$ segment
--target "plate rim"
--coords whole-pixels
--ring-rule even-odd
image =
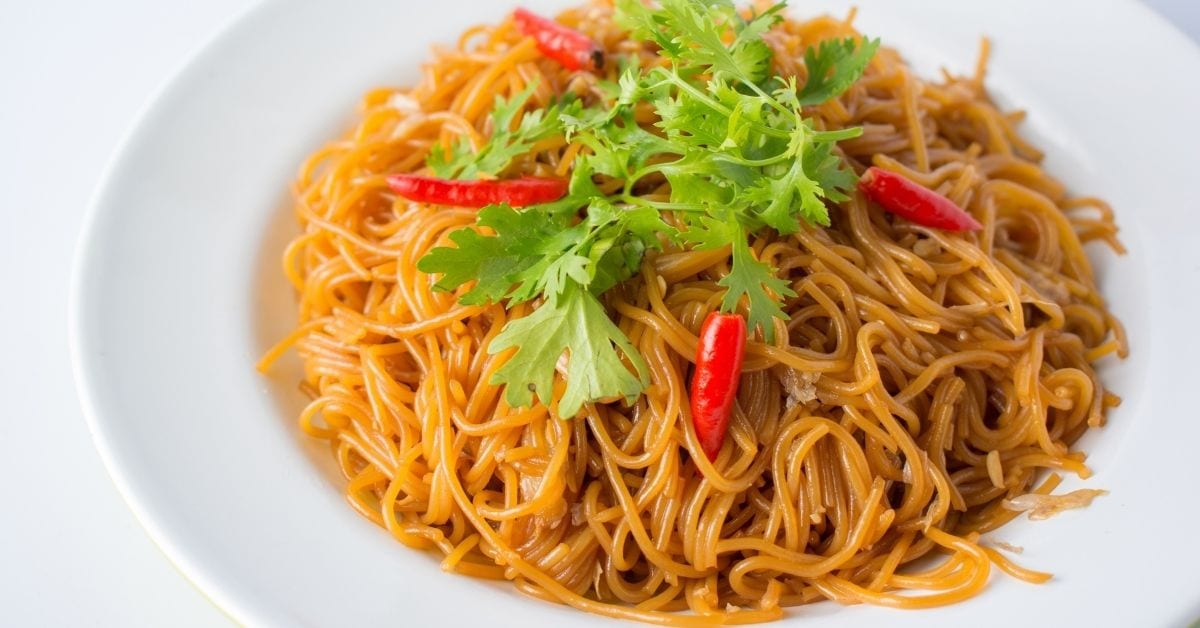
[[[88,314],[82,307],[87,262],[97,254],[96,224],[105,211],[106,201],[119,181],[117,176],[144,132],[147,119],[159,112],[169,94],[187,81],[194,69],[210,55],[220,50],[223,42],[256,22],[259,16],[287,3],[282,0],[256,0],[230,16],[199,45],[183,57],[146,97],[110,153],[98,182],[89,198],[76,240],[72,259],[67,304],[67,339],[72,375],[85,423],[106,471],[122,499],[165,559],[220,611],[235,622],[250,625],[269,624],[283,615],[242,600],[242,596],[222,585],[219,578],[193,556],[193,551],[181,546],[153,513],[154,507],[144,502],[127,477],[130,470],[116,454],[110,425],[106,426],[96,398],[96,380],[89,374],[88,339],[83,329]],[[1156,29],[1166,31],[1189,44],[1192,57],[1186,64],[1200,69],[1200,46],[1161,14],[1137,0],[1114,0],[1139,13],[1143,19],[1154,23]],[[509,4],[518,4],[520,0],[509,0]]]
[[[270,11],[277,5],[285,4],[284,0],[252,0],[249,4],[234,12],[169,70],[145,98],[109,154],[93,191],[88,198],[74,246],[67,292],[67,341],[72,379],[86,427],[104,468],[118,495],[161,556],[199,593],[223,615],[238,625],[270,625],[266,615],[254,609],[254,604],[243,604],[237,595],[232,595],[184,548],[161,525],[129,481],[128,470],[117,457],[102,419],[86,363],[86,335],[83,331],[85,313],[82,308],[87,262],[96,243],[93,235],[103,210],[104,202],[118,182],[117,176],[126,160],[130,159],[131,149],[144,131],[147,119],[163,106],[167,95],[186,81],[193,69],[260,14]]]

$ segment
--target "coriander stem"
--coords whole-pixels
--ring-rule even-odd
[[[706,94],[674,73],[665,75],[666,80],[699,100],[709,107],[719,112],[726,117],[731,116],[733,112],[722,104],[712,99]],[[761,133],[774,137],[787,138],[791,135],[785,131],[778,130],[758,122],[750,121],[749,124]]]
[[[746,84],[755,92],[766,100],[773,107],[780,112],[789,115],[796,115],[796,113],[782,105],[778,100],[760,88],[757,84],[747,82]]]
[[[698,204],[688,203],[674,203],[657,201],[653,201],[627,193],[621,196],[623,201],[631,204],[649,207],[660,210],[697,213],[705,213],[708,211],[704,207]]]
[[[742,157],[735,158],[729,155],[715,155],[714,158],[749,167],[763,167],[776,164],[787,159],[789,155],[787,151],[775,156],[762,159],[750,159]]]
[[[834,131],[814,131],[812,137],[813,141],[821,142],[832,141],[839,141],[856,138],[861,136],[863,131],[862,127],[848,127]]]

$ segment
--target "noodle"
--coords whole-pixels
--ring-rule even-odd
[[[727,447],[714,463],[704,457],[689,418],[686,383],[701,320],[719,304],[729,252],[667,249],[644,262],[641,273],[608,295],[609,312],[649,365],[650,386],[635,404],[591,404],[579,420],[556,420],[543,405],[513,409],[489,381],[512,352],[490,355],[485,349],[508,320],[528,315],[532,305],[464,307],[415,268],[417,260],[455,229],[474,224],[475,211],[410,203],[391,195],[382,177],[421,168],[432,147],[465,134],[477,146],[487,137],[490,104],[536,83],[531,105],[542,108],[558,92],[593,97],[594,76],[564,71],[506,23],[469,29],[453,49],[440,50],[413,89],[377,89],[366,94],[358,127],[305,162],[295,189],[302,234],[286,249],[282,265],[299,293],[299,327],[262,359],[263,371],[289,347],[301,355],[310,402],[299,420],[305,434],[330,442],[352,506],[408,546],[441,552],[443,570],[512,582],[522,593],[612,617],[675,625],[760,622],[782,617],[782,607],[825,599],[908,608],[954,603],[984,588],[993,565],[1020,579],[1041,583],[1050,576],[1017,566],[976,539],[1017,515],[1000,504],[1031,492],[1048,494],[1059,478],[1033,488],[1044,469],[1090,474],[1072,443],[1119,401],[1099,380],[1092,362],[1127,351],[1123,332],[1098,292],[1083,245],[1101,241],[1120,251],[1111,208],[1097,199],[1072,196],[1038,165],[1042,154],[1016,135],[1018,116],[997,111],[983,87],[987,42],[974,76],[935,83],[918,80],[894,50],[880,49],[865,75],[841,97],[811,109],[817,128],[863,127],[862,136],[838,144],[852,166],[884,165],[950,197],[985,224],[980,234],[950,234],[889,218],[858,196],[839,205],[831,228],[805,227],[792,236],[759,232],[752,246],[794,289],[773,345],[750,341]],[[784,22],[767,34],[779,74],[804,76],[803,49],[824,39],[855,34],[848,18]],[[599,4],[568,11],[558,18],[597,40],[611,54],[638,55],[655,64],[653,51],[627,39],[611,19],[611,8]],[[563,177],[582,148],[559,137],[542,142],[508,170],[515,175]]]

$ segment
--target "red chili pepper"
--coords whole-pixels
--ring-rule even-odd
[[[977,220],[946,197],[924,187],[897,173],[870,166],[859,180],[859,189],[871,200],[890,212],[920,225],[952,231],[973,231],[983,229]]]
[[[746,321],[740,315],[711,312],[705,320],[701,329],[691,387],[690,402],[693,425],[704,452],[711,461],[716,458],[722,446],[730,420],[740,378],[747,332]]]
[[[555,201],[565,196],[568,190],[568,181],[556,179],[528,177],[512,180],[473,180],[469,181],[449,180],[426,176],[409,174],[395,174],[387,177],[388,186],[400,196],[413,201],[462,207],[479,208],[489,205],[505,203],[513,207],[521,207]]]
[[[516,24],[522,33],[535,39],[539,50],[546,56],[556,61],[567,69],[572,71],[584,69],[595,72],[603,68],[604,62],[603,52],[597,43],[582,33],[522,8],[514,10],[513,16]]]

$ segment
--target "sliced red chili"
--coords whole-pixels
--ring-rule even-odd
[[[387,183],[392,190],[401,196],[412,201],[473,208],[480,208],[489,205],[505,203],[513,207],[522,207],[555,201],[565,196],[568,190],[568,182],[564,180],[530,177],[512,180],[473,180],[469,181],[451,180],[412,174],[395,174],[387,177]]]
[[[952,231],[972,231],[982,229],[982,225],[971,215],[944,196],[926,188],[897,173],[871,166],[859,180],[859,189],[871,200],[890,212],[920,225]]]
[[[518,8],[513,12],[514,21],[523,34],[534,38],[540,52],[572,71],[584,69],[595,72],[603,68],[604,62],[604,53],[597,43],[585,35],[553,20],[542,17],[522,8]]]
[[[711,461],[716,458],[724,441],[730,420],[741,374],[747,331],[746,320],[739,315],[711,312],[705,320],[701,328],[690,394],[690,404],[694,428],[704,453]]]

